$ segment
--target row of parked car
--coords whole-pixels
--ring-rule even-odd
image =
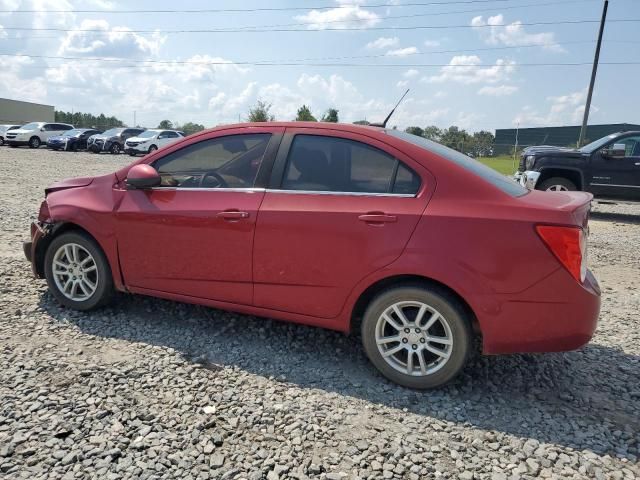
[[[31,148],[38,148],[45,144],[50,149],[69,151],[87,150],[96,153],[107,152],[113,154],[125,152],[133,156],[152,152],[185,136],[183,132],[174,130],[119,127],[104,131],[93,128],[76,128],[72,125],[61,123],[32,122],[25,125],[0,125],[0,146],[5,145],[12,147],[27,146]]]

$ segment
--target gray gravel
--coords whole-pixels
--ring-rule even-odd
[[[0,181],[0,450],[0,477],[15,479],[231,479],[458,478],[462,479],[589,478],[631,479],[640,477],[640,332],[637,313],[640,308],[640,207],[597,206],[591,224],[590,262],[604,290],[601,324],[591,344],[580,351],[563,354],[478,358],[455,384],[434,392],[415,392],[391,384],[379,376],[365,359],[357,339],[331,332],[144,297],[119,296],[113,307],[86,315],[57,307],[41,281],[33,279],[18,242],[26,238],[30,218],[35,215],[46,185],[61,178],[112,171],[128,162],[128,157],[0,148],[0,159],[4,173]]]

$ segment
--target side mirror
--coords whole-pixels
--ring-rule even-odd
[[[608,148],[603,150],[603,155],[610,158],[624,158],[626,154],[626,148],[625,144],[621,143],[617,144],[617,143],[612,145],[612,146]]]
[[[44,132],[45,130],[44,126],[43,128],[42,126],[40,129],[41,132]]]
[[[125,182],[128,189],[147,189],[159,186],[161,183],[161,178],[157,171],[154,168],[147,164],[137,164],[130,169],[127,175]]]

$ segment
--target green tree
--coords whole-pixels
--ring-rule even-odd
[[[298,109],[297,114],[295,121],[306,121],[317,122],[317,120],[313,115],[310,110],[306,105],[301,105],[303,106]]]
[[[411,126],[406,128],[405,132],[411,134],[422,137],[424,135],[424,131],[422,128],[415,126]]]
[[[184,124],[180,126],[181,125],[177,125],[176,124],[175,129],[181,131],[185,133],[185,135],[190,135],[194,133],[196,133],[205,129],[204,125],[199,124],[191,122],[188,122]]]
[[[337,123],[339,122],[339,115],[338,117],[339,110],[338,110],[334,108],[329,108],[325,113],[320,121],[324,122]]]
[[[369,124],[371,123],[366,120],[357,120],[359,121],[354,121],[353,124],[358,125],[371,125]]]
[[[422,136],[427,139],[434,141],[439,141],[441,137],[443,132],[437,127],[432,125],[433,126],[428,126],[424,128]]]
[[[493,151],[493,147],[495,139],[494,135],[488,131],[481,130],[473,134],[472,141],[472,146],[470,150],[476,157],[481,156],[489,156]]]
[[[119,127],[124,126],[124,123],[119,119],[113,116],[107,117],[102,113],[99,115],[89,114],[91,113],[55,111],[54,116],[56,122],[67,123],[73,124],[75,127],[84,128],[96,128],[105,129],[113,127]]]
[[[162,120],[159,124],[157,128],[162,129],[173,129],[173,123],[169,120]]]
[[[256,105],[250,108],[247,121],[252,122],[267,122],[274,121],[275,117],[270,113],[271,106],[273,105],[261,100],[258,100]]]
[[[439,140],[439,143],[462,152],[468,151],[471,146],[471,137],[464,129],[460,129],[456,126],[450,126],[448,129],[444,129]]]

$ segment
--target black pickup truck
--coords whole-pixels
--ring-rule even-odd
[[[596,199],[618,201],[640,201],[640,131],[629,131],[612,134],[588,144],[579,149],[545,146],[528,147],[522,152],[518,172],[514,175],[515,180],[531,189],[546,190],[580,190],[593,193]]]

